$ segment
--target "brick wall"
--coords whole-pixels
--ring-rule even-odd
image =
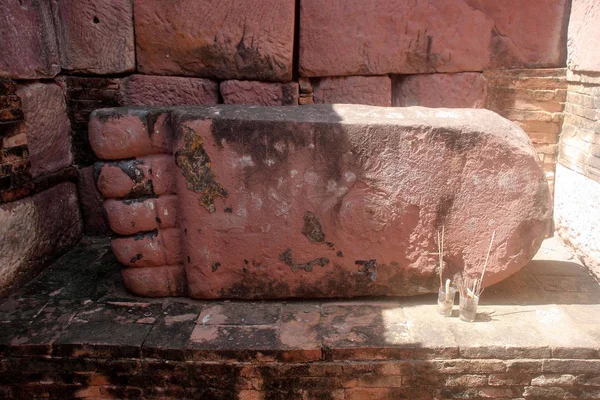
[[[3,379],[0,383],[0,395],[6,399],[55,398],[95,398],[179,399],[190,398],[254,400],[290,400],[319,399],[342,400],[427,399],[510,399],[525,398],[529,399],[596,398],[600,396],[599,360],[577,359],[475,359],[461,358],[451,359],[371,361],[292,363],[231,362],[227,363],[164,360],[132,357],[122,358],[107,358],[104,352],[93,358],[52,357],[48,358],[28,357],[6,357],[0,363]]]
[[[600,193],[600,60],[598,56],[600,49],[600,44],[597,40],[600,34],[600,30],[596,22],[600,16],[600,4],[590,0],[574,0],[570,20],[568,50],[569,54],[567,80],[568,84],[562,131],[559,148],[559,164],[557,168],[557,184],[555,206],[556,229],[560,237],[575,250],[582,261],[596,276],[600,277]]]

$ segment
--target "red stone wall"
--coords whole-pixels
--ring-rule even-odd
[[[510,0],[499,2],[480,0],[353,0],[344,2],[325,0],[261,0],[220,2],[217,7],[209,0],[177,0],[166,3],[160,0],[5,0],[0,15],[0,78],[8,79],[0,91],[2,154],[0,177],[0,200],[15,201],[68,179],[78,181],[86,233],[103,234],[107,233],[97,192],[91,182],[89,166],[95,161],[87,139],[87,119],[94,109],[125,105],[235,104],[288,105],[319,103],[359,103],[385,106],[488,107],[521,124],[534,141],[548,175],[552,180],[564,93],[556,84],[565,68],[567,28],[570,6],[569,0]],[[513,105],[503,103],[503,94],[512,91],[519,100]],[[594,56],[570,56],[574,63],[584,66]],[[512,90],[523,81],[531,81],[534,88]],[[576,46],[586,47],[586,35],[580,34]]]

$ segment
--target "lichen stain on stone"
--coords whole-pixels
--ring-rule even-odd
[[[314,266],[318,265],[323,267],[327,265],[331,262],[328,258],[324,257],[314,259],[305,263],[297,263],[293,258],[291,249],[287,248],[284,252],[280,254],[279,259],[285,263],[286,265],[290,266],[293,272],[297,272],[299,270],[303,270],[307,272],[311,272]]]
[[[310,211],[306,211],[303,218],[304,222],[301,232],[303,234],[308,238],[310,242],[315,243],[323,243],[325,240],[325,235],[322,229],[320,222],[316,216]]]
[[[188,189],[201,194],[198,202],[211,213],[216,211],[213,200],[217,197],[227,197],[228,193],[220,184],[216,182],[214,173],[211,169],[211,164],[210,159],[203,146],[203,141],[201,137],[188,127],[184,127],[184,147],[175,154],[176,164],[181,170],[186,180],[186,185]]]
[[[355,264],[361,266],[362,268],[358,272],[368,277],[374,282],[377,278],[377,261],[374,259],[370,259],[368,260],[357,260],[356,259]]]

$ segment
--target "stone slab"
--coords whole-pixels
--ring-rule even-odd
[[[357,0],[343,3],[323,0],[308,0],[300,3],[300,75],[310,77],[352,75],[380,75],[390,73],[405,74],[443,72],[465,72],[496,68],[514,68],[557,67],[564,66],[566,57],[566,36],[569,2],[565,0],[544,0],[529,2],[514,0],[499,2],[480,0],[455,1]]]
[[[0,264],[2,272],[0,280],[0,295],[4,295],[13,291],[40,272],[50,261],[66,251],[80,239],[82,232],[81,220],[75,184],[65,182],[45,191],[24,199],[0,205],[0,236],[4,239],[0,240]]]
[[[197,78],[142,75],[137,74],[124,79],[123,90],[123,105],[130,106],[165,106],[188,105],[205,105],[216,104],[220,101],[218,93],[219,89],[218,84],[213,80]]]
[[[294,82],[288,83],[271,83],[256,81],[227,80],[220,83],[220,93],[223,99],[223,104],[243,104],[269,106],[298,105],[299,91],[298,83]]]
[[[31,165],[31,173],[34,177],[57,171],[72,164],[73,158],[71,150],[70,123],[68,117],[63,89],[54,83],[38,83],[20,85],[17,92],[22,101],[26,127],[27,143]]]
[[[352,76],[350,77],[338,77],[317,79],[313,83],[313,100],[315,104],[333,104],[337,103],[348,104],[361,104],[387,107],[391,106],[392,86],[390,77],[384,76]]]
[[[0,77],[4,77],[16,79],[30,79],[51,78],[60,72],[59,54],[53,22],[50,1],[24,0],[8,0],[3,2],[0,18],[0,36],[2,40],[0,44]]]
[[[97,154],[106,159],[137,157],[140,161],[146,154],[173,154],[177,168],[169,179],[176,183],[176,202],[164,194],[156,200],[108,199],[105,208],[114,231],[127,237],[114,238],[112,246],[118,260],[129,268],[122,271],[129,289],[142,295],[152,282],[151,296],[173,293],[175,288],[164,288],[166,271],[185,271],[178,284],[185,281],[191,298],[218,298],[347,297],[371,295],[411,295],[436,291],[439,286],[434,255],[436,230],[444,224],[447,236],[446,274],[479,275],[492,232],[497,231],[484,283],[489,286],[513,274],[530,260],[548,229],[551,209],[548,188],[533,148],[522,130],[490,111],[411,108],[400,109],[345,105],[296,107],[225,106],[172,109],[115,109],[95,112],[89,137]],[[100,178],[109,166],[119,190],[108,190],[111,180],[98,180],[103,193],[132,193],[134,170],[102,164]],[[175,228],[162,218],[167,204],[176,204],[177,223]],[[173,125],[154,130],[161,118]],[[141,177],[146,164],[136,164]]]
[[[71,73],[88,74],[117,74],[135,71],[135,57],[133,15],[133,6],[131,2],[119,0],[98,1],[90,0],[53,0],[52,4],[57,38],[60,48],[61,68]]]
[[[251,7],[244,1],[225,2],[216,7],[211,1],[177,0],[166,7],[162,0],[135,0],[134,5],[137,67],[139,71],[146,74],[195,76],[220,79],[243,79],[267,81],[290,81],[292,76],[292,65],[295,5],[294,0],[254,0]]]
[[[487,93],[486,78],[480,73],[457,73],[455,74],[422,74],[396,77],[393,83],[393,105],[402,107],[411,106],[458,108],[485,108]]]
[[[600,17],[600,4],[592,0],[574,0],[572,3],[569,23],[568,36],[568,66],[571,71],[590,72],[600,72],[600,60],[598,38],[600,31],[596,22]]]

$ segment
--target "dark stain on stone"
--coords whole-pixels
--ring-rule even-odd
[[[323,267],[329,264],[330,262],[329,258],[323,257],[314,259],[305,263],[297,263],[293,258],[291,249],[287,248],[284,252],[280,254],[279,259],[285,263],[286,265],[290,266],[293,272],[297,272],[299,270],[303,270],[307,272],[311,272],[314,266],[319,266]]]
[[[148,134],[150,137],[154,134],[155,130],[156,121],[160,115],[164,115],[160,112],[148,112],[144,120]],[[170,118],[170,113],[167,113],[167,118]]]
[[[130,205],[136,203],[141,203],[149,199],[151,197],[140,197],[142,198],[129,199],[125,199],[121,200],[122,203],[126,205]]]
[[[427,35],[426,55],[427,62],[428,61],[430,61],[431,57],[431,53],[433,37],[429,35]]]
[[[142,254],[139,253],[137,254],[133,257],[130,259],[130,263],[134,263],[139,260],[143,257]]]
[[[159,224],[161,223],[161,219],[157,216],[158,217],[155,217],[156,222]]]
[[[190,263],[191,263],[191,259],[190,256],[187,256],[187,262]]]
[[[296,105],[297,103],[296,96],[297,98],[298,93],[294,90],[296,86],[289,84],[283,84],[282,87],[282,105]]]
[[[338,257],[343,257],[343,252],[342,251],[338,251],[337,254]]]
[[[322,378],[308,379],[302,378],[311,376],[310,366],[306,364],[303,365],[296,365],[284,368],[277,368],[267,365],[263,365],[256,368],[260,374],[264,396],[264,400],[288,400],[304,398],[324,400],[335,400],[335,390],[339,388],[338,383],[333,379],[326,379]]]
[[[96,182],[98,181],[102,167],[106,165],[118,168],[130,178],[134,184],[132,188],[125,198],[142,196],[146,198],[151,197],[155,197],[152,180],[145,176],[144,171],[139,166],[144,164],[144,160],[132,159],[127,160],[121,160],[113,162],[99,162],[95,164],[94,171],[94,177]]]
[[[224,210],[225,213],[232,213],[233,211],[232,207],[226,207]]]
[[[176,164],[181,170],[186,180],[186,187],[191,190],[200,194],[199,203],[210,212],[215,212],[214,199],[218,197],[227,197],[228,193],[215,179],[215,175],[211,168],[210,158],[204,149],[202,138],[191,129],[183,126],[184,143],[184,147],[175,154]]]
[[[134,236],[133,237],[135,241],[143,240],[147,238],[150,239],[151,239],[157,236],[158,234],[158,230],[154,230],[152,231],[139,233]]]
[[[187,228],[184,228],[184,234],[187,234],[188,231]]]
[[[436,227],[441,228],[441,226],[445,224],[447,218],[450,213],[453,206],[456,197],[452,194],[446,194],[441,197],[440,201],[436,207],[436,216],[435,221]]]
[[[377,278],[377,261],[374,259],[370,259],[368,260],[357,260],[356,259],[355,264],[361,266],[362,268],[358,272],[368,277],[374,282]]]
[[[310,211],[306,211],[303,218],[304,222],[301,232],[303,234],[308,238],[310,242],[315,243],[323,243],[325,240],[325,235],[322,229],[322,227],[317,217]]]
[[[244,183],[248,186],[259,184],[263,185],[282,176],[289,175],[289,167],[288,160],[291,154],[298,152],[309,152],[316,169],[321,173],[323,179],[338,181],[342,179],[345,171],[358,168],[355,164],[357,157],[350,155],[351,145],[347,138],[346,128],[337,124],[307,122],[303,123],[293,123],[283,120],[276,120],[275,116],[269,115],[270,111],[257,109],[256,115],[251,118],[244,115],[237,119],[223,116],[212,120],[212,133],[215,141],[220,147],[224,143],[238,154],[250,157],[255,165],[248,165],[243,168]]]
[[[219,262],[213,262],[211,266],[211,268],[212,272],[216,272],[221,265],[221,263]]]
[[[444,130],[438,130],[434,132],[436,136],[442,139],[446,147],[450,150],[457,153],[466,153],[480,145],[483,139],[480,133],[466,130],[459,132],[455,132]]]

